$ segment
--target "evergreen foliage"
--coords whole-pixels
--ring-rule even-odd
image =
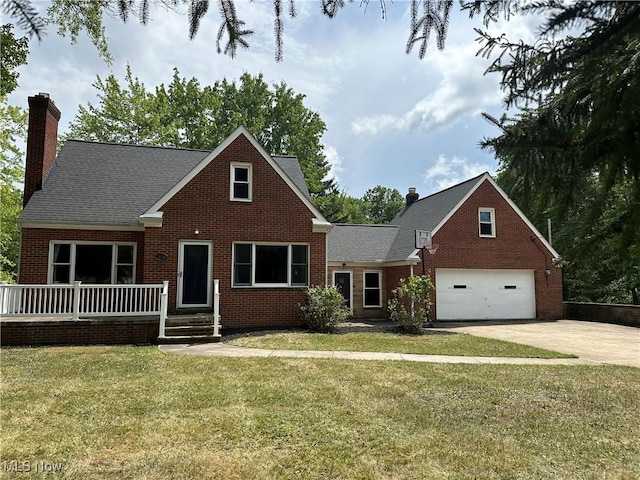
[[[550,217],[558,228],[556,246],[567,262],[567,299],[606,301],[611,298],[637,302],[640,285],[640,154],[640,2],[568,2],[540,1],[522,7],[521,13],[547,14],[536,44],[513,43],[503,37],[494,38],[479,30],[483,46],[480,54],[490,56],[500,52],[487,71],[501,74],[506,106],[521,107],[520,112],[511,117],[494,118],[485,114],[486,118],[501,129],[500,136],[483,140],[480,146],[495,152],[501,163],[499,182],[507,192],[538,225]],[[611,295],[611,288],[625,291]]]
[[[131,18],[137,18],[143,26],[149,24],[151,7],[172,10],[179,14],[186,14],[188,21],[188,35],[191,40],[196,36],[202,19],[209,13],[211,0],[95,0],[89,1],[67,0],[53,0],[47,11],[47,20],[40,17],[33,6],[36,0],[2,0],[2,9],[31,35],[42,36],[47,22],[58,26],[58,34],[70,37],[72,43],[76,43],[81,31],[85,31],[104,59],[109,62],[113,61],[108,48],[108,41],[103,22],[104,15],[127,22]],[[406,50],[409,54],[417,44],[419,58],[424,58],[433,33],[438,49],[443,49],[448,27],[450,12],[455,0],[411,0],[411,15]],[[254,33],[237,14],[236,5],[237,0],[216,0],[220,24],[216,39],[217,52],[236,57],[239,48],[249,48],[249,39]],[[276,61],[282,61],[284,49],[283,36],[285,15],[294,20],[297,14],[296,0],[271,0],[273,7],[273,25]],[[348,4],[355,4],[366,11],[371,0],[356,1],[350,0],[318,0],[321,14],[331,20]],[[386,19],[388,9],[395,2],[386,0],[377,0],[382,19]],[[459,0],[460,5],[464,6],[469,0]]]

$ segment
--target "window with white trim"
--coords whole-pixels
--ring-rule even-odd
[[[478,213],[479,217],[479,237],[488,237],[492,238],[496,236],[495,223],[495,208],[479,208]]]
[[[69,284],[75,281],[91,284],[133,284],[135,277],[135,244],[131,243],[72,242],[57,242],[53,241],[50,244],[48,281],[54,284]]]
[[[273,244],[233,243],[233,286],[277,287],[300,286],[308,286],[309,270],[309,263],[308,244]]]
[[[363,307],[382,307],[381,282],[381,271],[365,271],[363,274]]]
[[[231,163],[230,182],[230,199],[233,201],[237,201],[250,202],[252,199],[252,165],[248,163]]]

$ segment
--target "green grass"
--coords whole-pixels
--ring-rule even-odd
[[[268,349],[301,350],[355,351],[467,356],[520,357],[547,358],[575,358],[575,355],[561,353],[525,345],[470,335],[412,335],[388,333],[370,333],[362,332],[339,334],[326,334],[299,332],[281,332],[262,335],[253,335],[235,338],[227,342],[233,345],[246,347]]]
[[[461,365],[305,359],[207,358],[166,354],[153,347],[72,347],[2,350],[1,461],[18,461],[62,463],[62,475],[33,472],[27,478],[122,479],[501,479],[634,479],[640,477],[640,369],[606,366],[552,366]],[[0,470],[2,478],[27,477]]]

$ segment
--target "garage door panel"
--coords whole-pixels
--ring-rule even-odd
[[[516,319],[535,318],[535,288],[533,270],[485,270],[463,269],[436,269],[436,291],[437,315],[439,320],[474,319]]]

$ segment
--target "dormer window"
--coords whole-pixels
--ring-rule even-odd
[[[496,234],[495,227],[495,209],[491,208],[479,208],[479,237],[495,238]]]
[[[230,200],[235,201],[250,202],[252,199],[252,165],[247,163],[233,163],[231,166],[230,178],[231,176],[230,193]]]

